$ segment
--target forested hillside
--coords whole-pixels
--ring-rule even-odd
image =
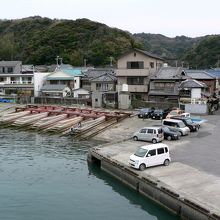
[[[167,60],[167,62],[173,65],[180,64],[193,68],[203,68],[216,67],[220,65],[220,35],[213,35],[195,38],[191,38],[183,36],[178,36],[174,38],[170,38],[159,34],[151,34],[141,33],[132,35],[131,33],[115,28],[111,28],[104,24],[91,21],[87,19],[67,20],[52,20],[48,18],[33,17],[16,20],[0,20],[0,60],[21,60],[25,64],[50,64],[55,63],[55,59],[58,55],[63,58],[63,62],[71,64],[75,66],[82,66],[85,58],[87,64],[95,66],[101,66],[108,65],[111,58],[114,64],[119,56],[126,51],[134,47],[146,50],[161,56]]]
[[[69,20],[52,20],[47,18],[35,17],[24,18],[26,19],[14,20],[0,20],[0,60],[22,60],[24,64],[50,64],[55,62],[55,57],[58,55],[63,58],[63,62],[73,64],[71,65],[79,66],[83,65],[83,60],[86,59],[88,64],[96,66],[105,65],[110,63],[110,57],[112,57],[113,61],[120,55],[132,47],[140,47],[133,37],[130,33],[115,28],[111,28],[103,24],[91,21],[87,19]]]

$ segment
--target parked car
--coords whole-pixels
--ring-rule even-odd
[[[157,144],[144,146],[138,148],[136,152],[130,156],[129,165],[134,168],[142,171],[146,169],[146,167],[154,166],[163,164],[166,166],[168,166],[171,160],[169,152],[169,148],[166,144],[160,143]]]
[[[144,108],[140,109],[140,110],[137,115],[138,115],[138,118],[148,118],[152,116],[150,115],[154,112],[154,108]]]
[[[198,131],[198,130],[200,126],[198,123],[192,121],[190,118],[184,117],[178,116],[180,117],[176,116],[172,116],[174,117],[171,117],[171,119],[175,119],[180,120],[191,130],[189,131]]]
[[[158,119],[162,120],[162,119],[166,118],[167,114],[168,116],[169,111],[167,110],[159,109],[155,109],[154,112],[151,113],[151,118],[154,119]]]
[[[173,116],[178,116],[182,114],[183,113],[185,112],[179,109],[175,109],[175,110],[170,111],[166,117],[168,119],[172,117]]]
[[[171,129],[176,131],[180,133],[182,137],[184,135],[188,135],[190,131],[190,129],[182,122],[184,121],[173,119],[164,119],[162,122],[162,126],[165,126],[171,128]]]
[[[168,127],[164,126],[163,128],[162,126],[164,137],[164,139],[166,139],[170,141],[171,140],[176,140],[180,139],[180,135],[181,136],[179,132],[172,129]]]
[[[163,133],[163,131],[161,127],[156,127],[157,126],[153,127],[145,127],[141,129],[133,134],[133,139],[136,141],[141,140],[145,141],[149,141],[153,143],[161,142],[164,138]]]

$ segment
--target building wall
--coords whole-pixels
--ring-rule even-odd
[[[34,95],[35,97],[39,97],[40,93],[40,91],[42,87],[46,80],[46,76],[47,76],[51,73],[47,72],[42,73],[44,72],[39,73],[41,72],[35,72],[34,75]]]
[[[148,57],[148,56],[136,51],[134,51],[120,58],[117,63],[117,67],[119,70],[122,69],[127,69],[127,62],[130,61],[144,61],[144,69],[145,69],[149,70],[147,71],[149,74],[150,69],[152,69],[154,71],[156,70],[158,66],[163,64],[163,61],[155,59],[155,58]],[[152,68],[150,66],[150,62],[153,62],[154,64],[154,68]],[[136,53],[136,57],[135,55]]]
[[[192,88],[191,91],[191,98],[197,98],[195,99],[200,98],[201,98],[201,88]]]

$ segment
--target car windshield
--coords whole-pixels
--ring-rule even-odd
[[[179,127],[182,128],[186,127],[184,123],[182,122],[183,121],[179,122]]]
[[[186,119],[187,124],[192,124],[193,123],[191,119]]]
[[[149,108],[143,108],[145,109],[141,109],[140,112],[148,112],[149,110]]]
[[[162,110],[155,110],[154,113],[162,113]]]
[[[140,148],[133,154],[136,156],[140,157],[144,157],[146,155],[147,151],[146,149]]]
[[[176,116],[177,115],[179,114],[175,111],[172,111],[168,114]]]
[[[164,127],[163,130],[163,131],[168,132],[170,131],[168,127]]]

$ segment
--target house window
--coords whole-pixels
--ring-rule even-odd
[[[96,90],[101,90],[101,83],[96,83]]]
[[[144,69],[144,62],[142,61],[138,61],[134,62],[127,62],[127,69]]]
[[[154,68],[154,62],[150,62],[150,68]]]
[[[127,84],[130,85],[144,85],[144,78],[145,77],[141,76],[130,77],[128,75],[127,80]]]
[[[13,68],[12,67],[8,67],[7,71],[9,72],[7,73],[13,73]]]

